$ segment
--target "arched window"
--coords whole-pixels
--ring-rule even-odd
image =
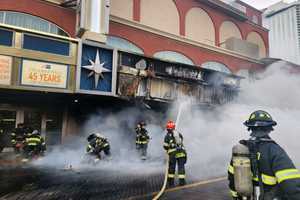
[[[143,50],[134,44],[129,41],[119,37],[112,36],[108,36],[107,38],[107,42],[106,44],[112,47],[129,52],[137,53],[140,54],[144,54]]]
[[[242,36],[240,31],[237,25],[230,21],[224,21],[221,26],[220,29],[220,46],[223,47],[226,45],[224,43],[227,41],[225,40],[232,38],[232,37],[240,39],[242,39]]]
[[[191,59],[180,53],[171,51],[159,51],[161,52],[157,52],[152,56],[155,58],[157,58],[163,60],[174,62],[185,64],[192,65],[194,65],[193,61]]]
[[[147,26],[176,35],[179,35],[179,15],[175,2],[172,0],[141,0],[141,23]]]
[[[215,30],[213,22],[209,15],[202,9],[200,8],[193,8],[188,11],[188,12],[186,16],[186,36],[191,39],[200,42],[205,43],[211,45],[215,45]]]
[[[232,73],[228,68],[227,66],[223,64],[218,62],[213,62],[212,61],[204,63],[200,66],[203,68],[210,69],[221,72],[229,74],[233,74]]]
[[[133,0],[112,0],[110,1],[111,13],[112,15],[116,16],[130,20],[132,20],[133,16]]]
[[[0,23],[11,25],[15,26],[34,30],[44,32],[50,33],[63,36],[68,36],[68,34],[56,25],[48,21],[38,17],[23,13],[18,12],[6,11],[0,11]]]
[[[258,45],[259,49],[259,58],[263,58],[267,56],[267,53],[265,44],[263,39],[258,33],[254,32],[250,32],[248,35],[246,40],[251,43]]]

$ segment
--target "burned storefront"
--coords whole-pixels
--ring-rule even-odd
[[[76,79],[76,88],[74,96],[76,96],[76,101],[69,111],[71,116],[77,121],[78,127],[82,126],[95,114],[111,113],[115,114],[122,110],[134,107],[148,113],[150,107],[152,111],[160,113],[171,107],[171,103],[184,97],[188,97],[193,100],[195,104],[207,107],[221,105],[233,100],[239,91],[241,77],[232,74],[185,64],[155,58],[122,50],[105,45],[90,41],[82,40],[79,45]]]
[[[0,86],[1,90],[0,101],[0,119],[5,125],[6,143],[9,144],[9,134],[18,123],[25,123],[40,131],[46,138],[46,143],[55,145],[59,144],[70,135],[81,135],[79,128],[90,115],[102,109],[116,110],[128,106],[136,106],[135,102],[142,102],[146,105],[154,103],[166,105],[184,96],[191,97],[199,104],[206,105],[214,105],[223,104],[231,100],[238,94],[241,77],[212,70],[200,68],[196,66],[167,61],[127,52],[94,42],[53,35],[30,30],[6,26],[0,28],[0,34],[4,39],[0,45]]]
[[[167,102],[171,102],[184,96],[193,98],[197,104],[217,105],[232,101],[238,93],[241,77],[212,70],[184,64],[171,62],[150,58],[135,54],[119,51],[118,54],[118,88],[117,93],[121,98],[130,99],[142,99],[148,101]]]

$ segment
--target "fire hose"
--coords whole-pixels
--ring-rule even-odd
[[[167,154],[167,163],[166,161],[167,165],[166,163],[165,173],[163,185],[161,189],[153,199],[154,200],[159,200],[159,199],[163,194],[165,191],[167,185],[168,175],[169,161],[169,157]]]
[[[165,173],[164,181],[163,185],[161,189],[153,199],[153,200],[157,200],[162,196],[166,189],[168,179],[168,175],[169,161],[169,157],[167,153],[167,159]],[[180,103],[180,104],[177,116],[176,123],[176,127],[178,126],[180,119],[183,107],[186,105],[186,102],[182,102],[184,103]]]

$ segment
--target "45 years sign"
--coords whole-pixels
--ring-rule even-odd
[[[22,64],[21,83],[22,85],[35,86],[43,87],[62,88],[67,88],[68,72],[68,66],[66,65],[59,64],[53,63],[43,62],[31,60],[23,60]]]

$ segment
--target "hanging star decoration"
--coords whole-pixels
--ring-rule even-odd
[[[106,62],[101,63],[99,53],[99,52],[97,49],[95,61],[93,61],[89,59],[89,61],[91,65],[86,65],[81,67],[83,68],[91,71],[88,76],[89,77],[93,76],[94,74],[95,84],[95,88],[97,88],[98,87],[99,79],[104,79],[104,77],[103,73],[111,72],[111,70],[104,67],[105,63]]]

